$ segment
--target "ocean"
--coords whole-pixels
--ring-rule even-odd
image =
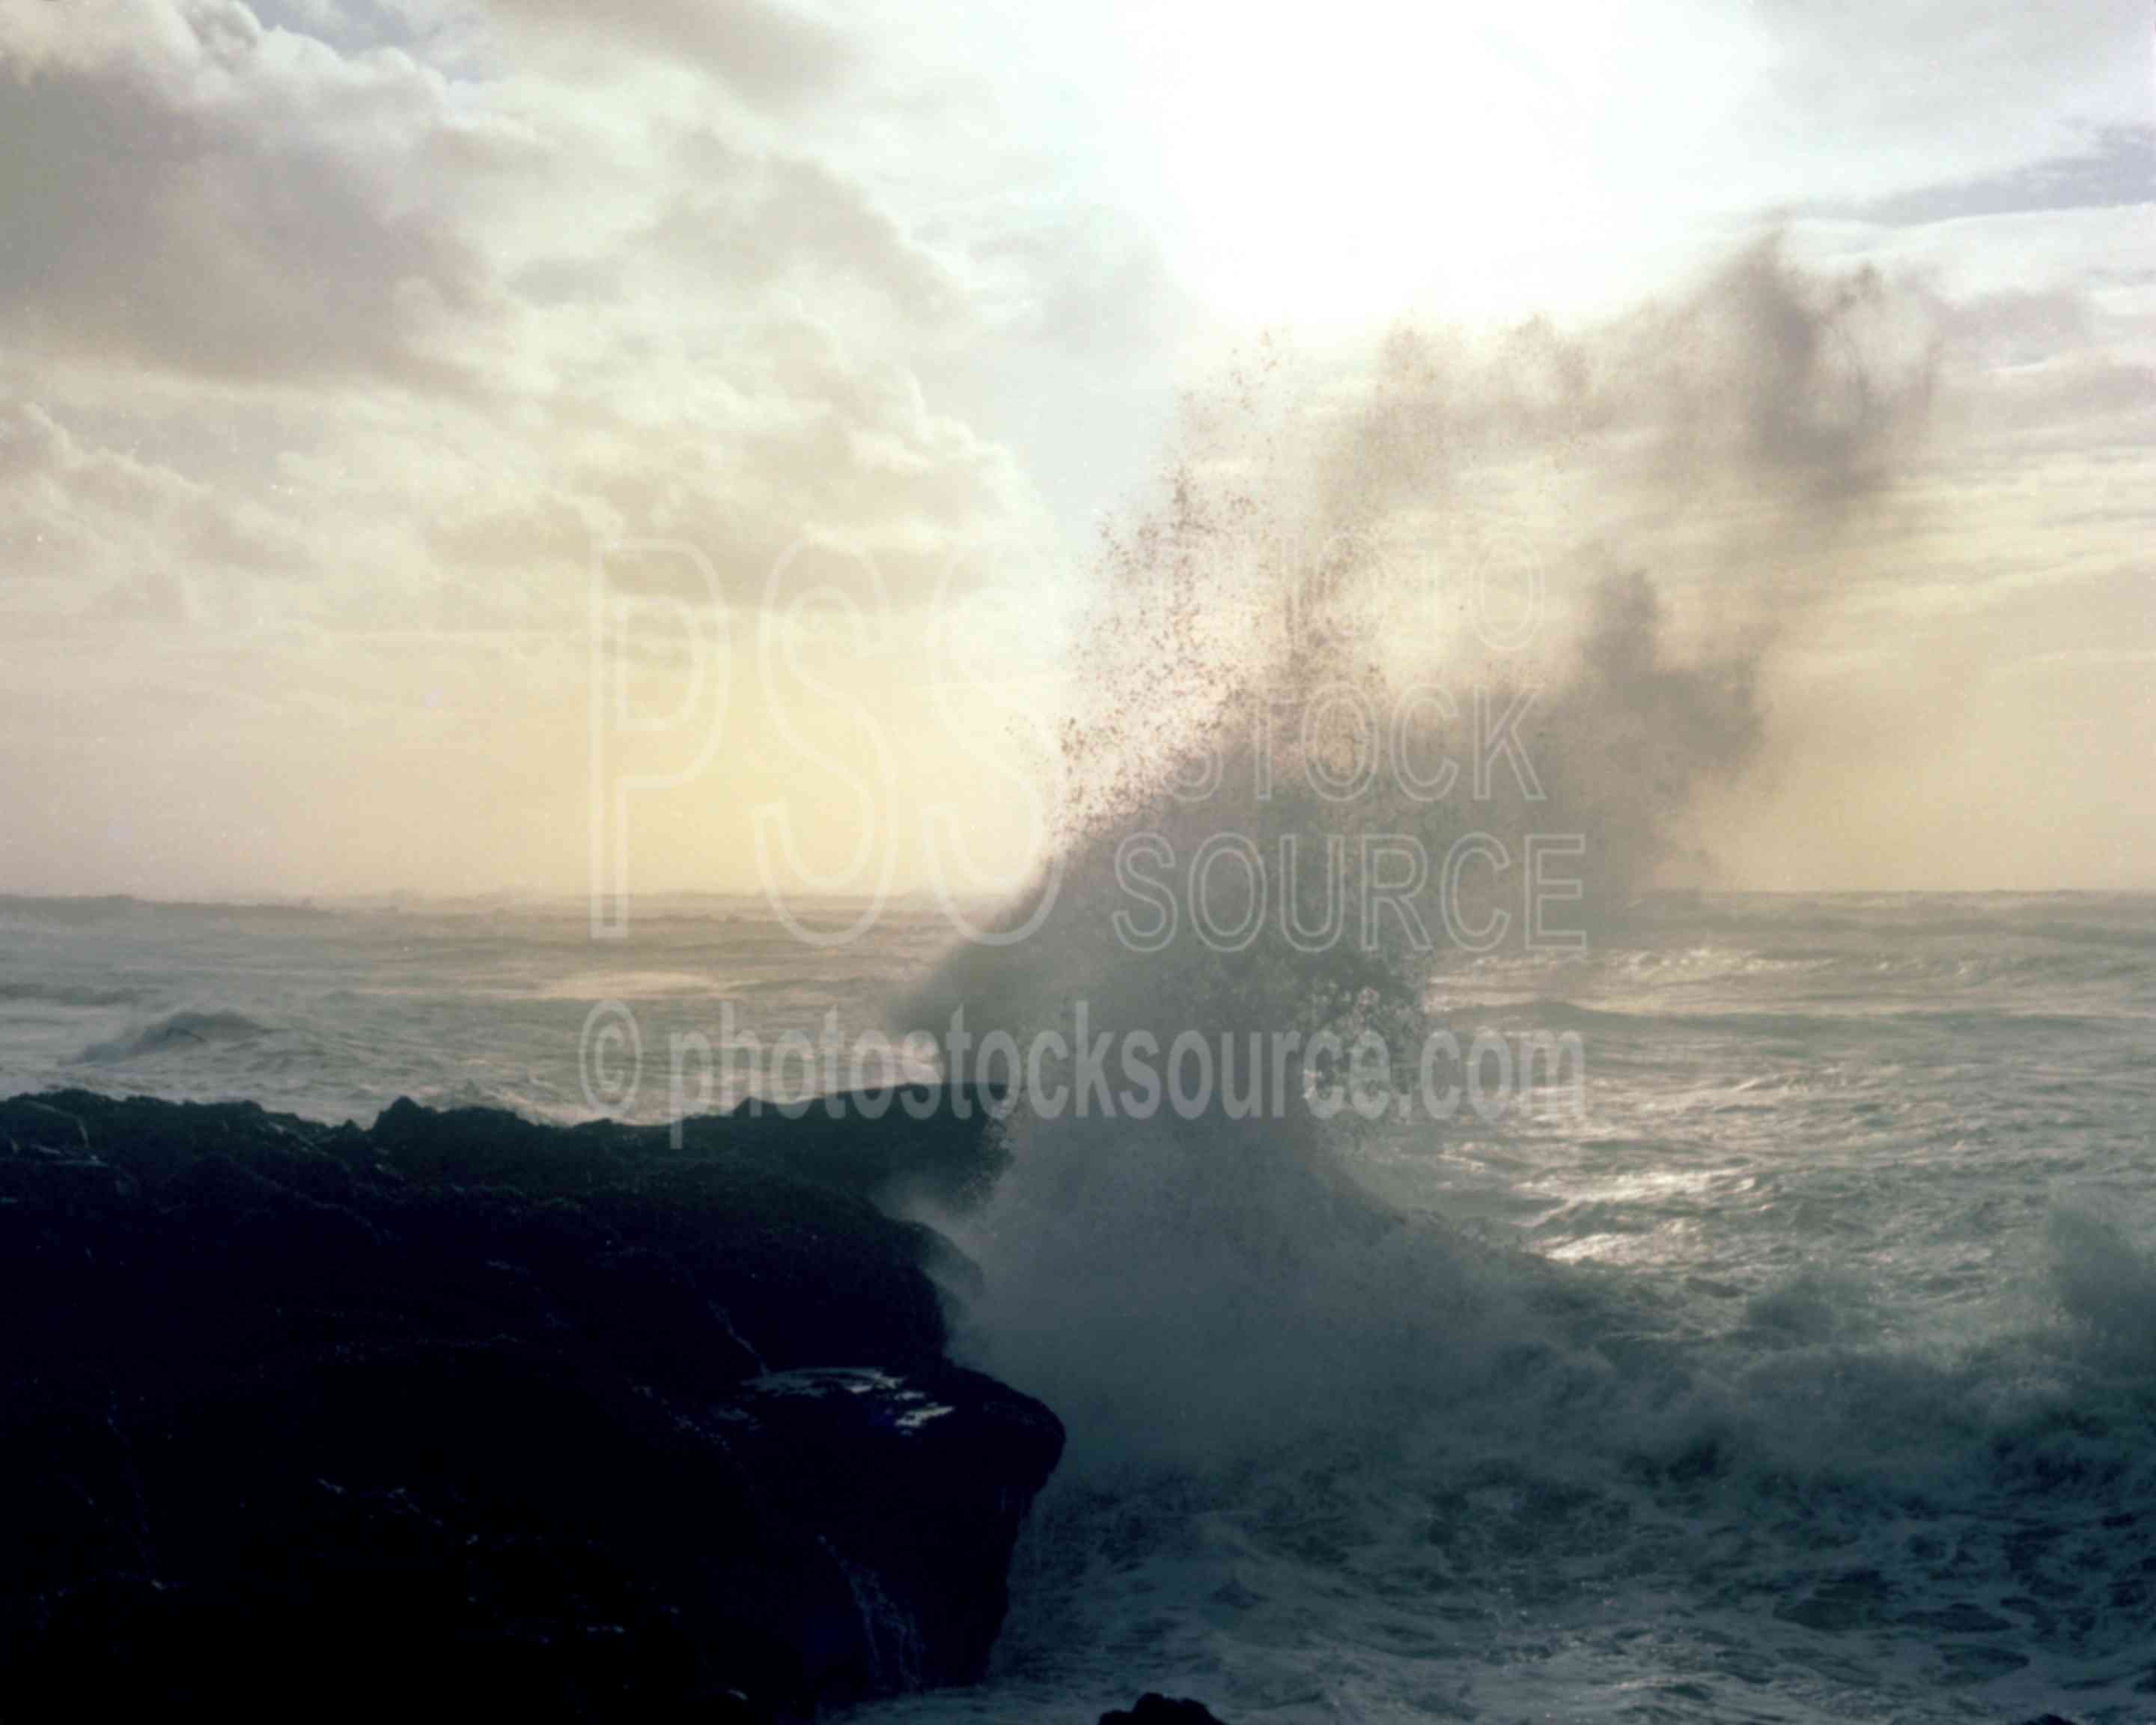
[[[1458,1037],[1576,1039],[1577,1083],[1523,1087],[1502,1106],[1440,1119],[1012,1121],[1017,1168],[985,1210],[941,1221],[985,1269],[988,1289],[960,1317],[962,1352],[1065,1414],[1073,1442],[1015,1559],[1013,1609],[988,1686],[870,1708],[872,1720],[1090,1720],[1145,1688],[1201,1697],[1226,1720],[2012,1721],[2050,1709],[2087,1723],[2156,1716],[2156,898],[2094,895],[1707,895],[1649,901],[1599,927],[1584,952],[1461,954],[1436,976],[1424,1008]],[[594,942],[581,901],[239,907],[103,901],[0,901],[0,1086],[256,1101],[314,1119],[368,1118],[394,1098],[501,1106],[551,1121],[727,1105],[774,1076],[742,1055],[795,1033],[819,1050],[901,1021],[952,938],[933,907],[897,906],[850,945],[808,946],[747,899],[640,901],[625,940]]]

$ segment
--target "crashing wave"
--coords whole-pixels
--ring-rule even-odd
[[[180,1009],[133,1027],[116,1037],[94,1043],[75,1057],[74,1065],[108,1065],[194,1050],[205,1047],[249,1042],[274,1034],[272,1028],[236,1011]]]

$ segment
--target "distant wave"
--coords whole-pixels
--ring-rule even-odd
[[[1678,925],[1694,933],[1744,936],[1770,929],[1778,936],[1804,935],[1870,940],[1891,922],[1898,936],[1949,940],[2002,938],[2156,952],[2156,896],[2118,896],[2097,899],[2084,906],[2066,895],[2032,906],[2005,898],[1988,902],[1980,896],[1914,894],[1888,901],[1842,901],[1830,895],[1789,899],[1766,894],[1721,896],[1697,908],[1645,901],[1631,906],[1625,920],[1636,926]]]
[[[74,926],[102,922],[130,915],[144,907],[141,902],[126,896],[63,897],[0,896],[0,916],[10,920]]]
[[[172,1050],[239,1043],[271,1034],[271,1028],[237,1012],[182,1010],[158,1017],[111,1039],[93,1044],[74,1058],[76,1065],[111,1065],[157,1055]]]
[[[139,991],[131,988],[77,985],[23,983],[0,983],[0,1003],[12,1002],[88,1008],[122,1006],[137,1004],[141,998]]]
[[[1454,1018],[1478,1023],[1491,1013],[1522,1016],[1538,1027],[1556,1029],[1648,1032],[1661,1029],[1763,1035],[1841,1034],[1909,1029],[1947,1029],[2082,1032],[2113,1030],[2124,1020],[2104,1014],[1970,1009],[1876,1009],[1856,1001],[1844,1012],[1700,1011],[1631,1010],[1588,1006],[1568,1000],[1540,997],[1502,1007],[1458,1010]]]
[[[122,921],[243,922],[265,925],[296,919],[316,923],[340,916],[339,911],[304,901],[231,902],[149,900],[126,895],[68,896],[0,895],[0,922],[75,927]]]

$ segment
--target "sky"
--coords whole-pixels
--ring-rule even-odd
[[[2147,0],[2046,7],[1903,0],[1449,6],[780,4],[774,0],[0,0],[0,891],[222,896],[707,890],[916,888],[947,866],[975,886],[1021,874],[1050,830],[1043,777],[1102,542],[1155,501],[1193,419],[1257,353],[1289,351],[1338,398],[1375,388],[1387,334],[1411,327],[1472,344],[1537,318],[1561,331],[1627,328],[1763,244],[1810,282],[1874,271],[1922,326],[1928,426],[1885,496],[1820,554],[1866,572],[1776,618],[1758,759],[1704,814],[1713,883],[1754,888],[2156,888],[2156,66]],[[1610,490],[1595,513],[1626,559],[1727,541],[1727,496],[1650,511]],[[1680,584],[1712,634],[1713,570]]]

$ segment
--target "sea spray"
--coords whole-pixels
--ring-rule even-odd
[[[1691,826],[1702,786],[1740,780],[1763,737],[1761,664],[1794,619],[1850,572],[1853,545],[1922,421],[1934,353],[1908,300],[1872,276],[1826,282],[1796,271],[1770,241],[1741,256],[1688,300],[1575,336],[1534,326],[1482,347],[1401,332],[1345,381],[1310,375],[1271,349],[1194,408],[1157,508],[1104,541],[1097,615],[1079,651],[1081,694],[1065,731],[1070,807],[1055,868],[1002,925],[1025,937],[958,948],[898,1014],[905,1029],[967,1019],[1017,1040],[1067,1031],[1077,1001],[1096,1024],[1168,1049],[1179,1036],[1420,1045],[1447,974],[1471,952],[1581,949],[1703,839]],[[1393,1214],[1351,1176],[1342,1138],[1303,1105],[1315,1074],[1299,1068],[1290,1105],[1260,1117],[1036,1118],[1024,1129],[1019,1166],[968,1241],[988,1267],[990,1296],[972,1316],[984,1358],[1058,1403],[1080,1434],[1073,1456],[1270,1440],[1300,1421],[1353,1422],[1373,1399],[1449,1398],[1568,1343],[1534,1313],[1568,1303],[1542,1273],[1471,1247],[1440,1219]],[[1703,615],[1678,629],[1669,598],[1635,558],[1676,548],[1691,559],[1676,588]]]
[[[1346,383],[1265,359],[1199,403],[1154,511],[1105,542],[1101,601],[1067,739],[1073,799],[1057,865],[1004,923],[1026,938],[953,951],[899,1019],[1068,1032],[1072,1012],[1151,1038],[1376,1030],[1393,1050],[1460,1016],[1578,1031],[1610,1067],[1579,1120],[1400,1122],[1312,1111],[1029,1117],[1020,1097],[1014,1166],[982,1214],[947,1220],[986,1271],[963,1332],[980,1361],[1060,1408],[1074,1441],[1022,1558],[1003,1671],[1029,1693],[1075,1694],[1180,1676],[1234,1712],[1286,1717],[1624,1717],[1853,1716],[1890,1693],[1913,1716],[2020,1717],[2055,1704],[2066,1675],[2115,1709],[2156,1661],[2146,1627],[2145,1527],[2156,1515],[2155,1426],[2139,1333],[2150,1256],[2114,1230],[2069,1218],[2035,1258],[2001,1251],[1991,1199],[1958,1217],[1951,1183],[1997,1148],[1964,1117],[1961,1039],[2010,1034],[2038,1070],[2119,1060],[2118,981],[2071,970],[2107,1003],[2087,1017],[2003,1025],[1993,1004],[1940,1014],[1938,992],[1986,988],[2013,915],[1966,929],[1970,951],[1879,942],[1911,904],[1783,913],[1711,896],[1716,827],[1789,737],[1773,701],[1780,659],[1890,557],[1939,362],[1926,296],[1871,276],[1812,277],[1763,244],[1691,297],[1578,336],[1533,327],[1488,346],[1403,334]],[[1371,860],[1404,838],[1432,862],[1409,917]],[[1573,841],[1556,871],[1540,926],[1526,858],[1537,836]],[[1983,1075],[1991,1119],[2041,1117]],[[1477,1201],[1460,1217],[1425,1194],[1449,1188]]]

